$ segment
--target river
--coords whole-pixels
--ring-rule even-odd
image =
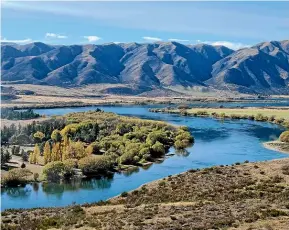
[[[247,160],[252,161],[261,161],[281,158],[289,155],[284,154],[264,148],[262,142],[276,139],[284,129],[277,125],[267,123],[244,120],[227,120],[223,121],[209,118],[184,117],[180,115],[152,113],[147,109],[154,106],[106,106],[90,107],[68,108],[42,109],[35,110],[35,112],[49,116],[54,115],[61,115],[72,112],[77,112],[91,110],[99,108],[105,111],[147,119],[162,120],[173,124],[188,126],[190,130],[195,138],[195,144],[184,152],[176,153],[173,148],[169,151],[176,154],[166,158],[162,163],[155,163],[147,169],[139,168],[136,172],[122,173],[116,173],[110,178],[104,178],[76,181],[64,184],[41,183],[29,184],[24,187],[2,189],[1,194],[2,210],[9,208],[23,208],[46,207],[64,206],[74,203],[80,204],[94,202],[101,200],[105,200],[126,191],[134,189],[145,183],[171,175],[180,173],[192,168],[201,168],[210,166],[223,164],[224,165]]]

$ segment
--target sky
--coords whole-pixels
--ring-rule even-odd
[[[44,42],[50,44],[100,44],[112,42],[135,42],[142,43],[164,41],[162,42],[175,41],[186,44],[206,43],[216,45],[225,45],[230,48],[237,49],[265,41],[289,39],[289,2],[118,2],[94,2],[76,1],[72,2],[64,1],[29,1],[23,1],[1,0],[1,42],[14,42],[23,44],[36,41]]]

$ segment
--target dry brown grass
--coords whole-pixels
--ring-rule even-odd
[[[286,159],[256,163],[248,163],[239,165],[214,167],[200,170],[191,170],[185,173],[170,177],[144,185],[138,189],[128,193],[125,197],[121,196],[113,198],[109,202],[73,207],[7,211],[3,213],[3,229],[8,229],[8,226],[18,226],[18,229],[34,229],[39,228],[46,229],[50,228],[61,229],[157,229],[267,229],[287,229],[283,227],[289,226],[289,203],[288,199],[289,191],[289,175],[283,173],[282,168],[289,166],[289,158]]]
[[[251,107],[253,108],[241,108],[243,109],[237,108],[203,108],[205,109],[195,108],[189,109],[186,111],[190,114],[191,113],[195,113],[199,111],[205,111],[209,113],[210,114],[215,113],[220,114],[224,113],[229,116],[234,115],[241,115],[256,116],[257,114],[261,114],[268,117],[274,116],[277,118],[281,118],[288,119],[289,121],[289,107],[277,108],[255,108]]]

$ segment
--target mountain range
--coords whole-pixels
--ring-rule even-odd
[[[164,88],[172,88],[176,86],[189,87],[195,86],[212,89],[236,91],[241,93],[264,94],[289,94],[289,40],[265,42],[253,46],[234,51],[224,46],[213,46],[205,44],[186,45],[175,42],[161,42],[149,44],[128,43],[93,45],[50,45],[39,42],[22,45],[7,43],[1,43],[1,54],[2,84],[35,84],[68,87],[81,86],[91,84],[120,84],[129,85],[132,89],[131,94]]]

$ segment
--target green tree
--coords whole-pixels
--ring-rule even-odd
[[[62,138],[60,131],[56,129],[56,130],[53,131],[51,135],[51,139],[55,142],[60,142]]]
[[[11,160],[12,157],[9,151],[8,150],[4,150],[1,146],[1,166],[5,165],[7,163]]]
[[[42,141],[45,137],[45,136],[42,132],[38,131],[35,133],[34,132],[33,139],[34,137],[34,142],[37,143],[41,143]]]
[[[18,144],[15,148],[14,153],[14,155],[19,155],[20,153],[20,146]]]
[[[28,161],[28,156],[27,152],[24,151],[24,149],[21,150],[21,155],[22,159],[24,162]]]

